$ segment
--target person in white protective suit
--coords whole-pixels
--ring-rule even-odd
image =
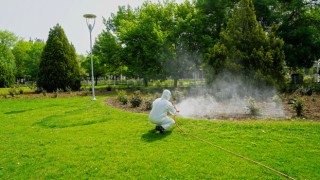
[[[161,98],[157,98],[153,103],[152,105],[152,109],[149,115],[149,117],[150,121],[156,125],[156,130],[160,131],[160,133],[163,133],[172,126],[174,125],[175,121],[169,117],[168,118],[168,113],[173,114],[171,115],[176,115],[178,111],[175,108],[170,101],[171,93],[169,90],[164,90],[162,94]]]

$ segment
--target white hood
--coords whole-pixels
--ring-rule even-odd
[[[164,90],[162,94],[161,99],[168,100],[169,101],[171,96],[171,92],[168,90]]]

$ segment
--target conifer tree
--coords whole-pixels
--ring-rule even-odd
[[[228,21],[226,29],[221,32],[219,40],[211,50],[207,57],[209,68],[214,72],[209,77],[209,81],[211,81],[219,74],[223,72],[227,72],[240,75],[250,81],[254,80],[254,82],[263,82],[268,85],[275,85],[279,84],[283,81],[284,53],[282,49],[284,43],[281,39],[276,38],[272,30],[267,33],[263,30],[261,24],[257,21],[252,0],[242,0],[235,5],[233,15]]]
[[[49,35],[41,57],[41,60],[39,69],[39,73],[37,82],[37,86],[44,89],[49,92],[54,91],[58,89],[66,90],[68,88],[75,90],[79,90],[81,85],[80,82],[80,69],[76,59],[76,53],[74,47],[69,43],[64,31],[61,26],[58,24],[51,29],[50,30]]]

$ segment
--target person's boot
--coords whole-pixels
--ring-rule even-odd
[[[160,129],[161,126],[157,126],[156,125],[155,130],[160,131],[161,127]]]
[[[159,132],[163,134],[164,132],[165,134],[165,129],[161,126],[156,126],[156,130],[161,131]]]
[[[160,133],[163,134],[165,133],[165,129],[161,126],[160,127]]]

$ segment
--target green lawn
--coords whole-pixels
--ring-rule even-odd
[[[0,179],[284,179],[283,177],[271,171],[200,141],[182,133],[176,128],[164,135],[153,132],[153,126],[147,119],[147,115],[126,112],[108,107],[104,104],[105,96],[98,96],[95,102],[90,101],[91,97],[25,99],[0,99]],[[313,122],[265,121],[215,121],[195,120],[178,118],[179,123],[183,129],[214,144],[248,157],[298,179],[320,179],[320,123]]]

